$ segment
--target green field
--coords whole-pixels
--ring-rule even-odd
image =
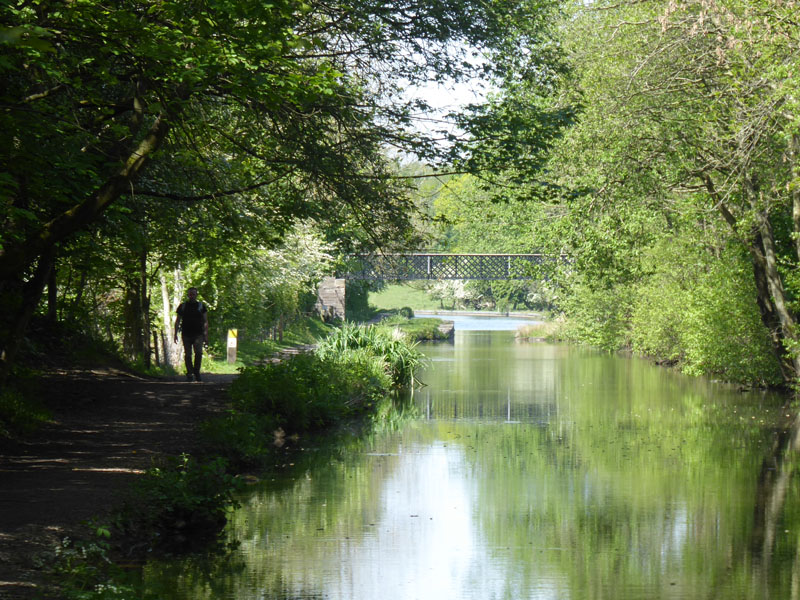
[[[374,306],[378,310],[387,310],[398,309],[404,307],[409,307],[414,310],[436,310],[441,308],[438,300],[430,298],[426,292],[415,288],[409,285],[395,284],[390,284],[383,290],[379,292],[370,292],[368,300],[370,306]]]

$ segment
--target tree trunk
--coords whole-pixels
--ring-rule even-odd
[[[52,262],[47,281],[47,288],[48,292],[47,297],[47,320],[51,323],[55,324],[58,320],[57,307],[57,291],[56,270],[55,261]]]
[[[787,341],[796,339],[796,323],[786,304],[786,297],[777,267],[777,262],[773,232],[767,215],[761,211],[760,221],[747,244],[753,266],[754,280],[756,287],[756,300],[763,324],[769,333],[772,343],[772,348],[780,366],[784,383],[793,384],[800,371],[797,354],[787,349]],[[736,234],[740,234],[737,220],[718,193],[714,182],[709,174],[704,174],[703,179],[707,190],[714,201],[722,216]],[[755,201],[752,183],[746,182],[746,192],[752,205]]]
[[[792,206],[792,212],[793,228],[796,258],[800,261],[800,186],[795,186],[791,192]],[[800,134],[793,134],[790,144],[789,155],[791,168],[790,173],[793,179],[797,178],[800,174]]]
[[[130,153],[121,168],[87,199],[59,215],[20,242],[0,248],[0,303],[8,314],[0,316],[0,384],[4,381],[28,324],[30,318],[38,304],[52,264],[54,248],[61,241],[67,239],[94,221],[123,194],[129,191],[133,181],[140,172],[150,155],[157,150],[169,131],[169,121],[161,114],[154,122],[145,136]],[[36,265],[35,276],[26,282],[25,276]]]
[[[159,349],[159,334],[158,330],[152,330],[152,346],[155,364],[160,367],[162,363],[161,364]]]
[[[15,290],[9,290],[6,283],[1,289],[0,299],[10,294],[18,301],[13,304],[4,304],[5,310],[9,312],[5,323],[0,323],[0,369],[0,388],[4,385],[20,347],[21,343],[31,317],[40,300],[54,262],[54,255],[52,248],[40,257],[32,278]]]
[[[147,249],[142,249],[139,258],[140,277],[139,284],[140,300],[139,305],[141,313],[140,318],[141,328],[142,326],[141,338],[143,342],[142,346],[142,350],[145,368],[149,369],[151,366],[151,354],[152,350],[150,344],[151,335],[150,304],[147,270]]]
[[[75,296],[71,305],[68,315],[70,319],[74,319],[81,302],[86,286],[88,279],[88,269],[84,268],[81,272],[81,275],[79,283],[75,293]]]
[[[0,250],[0,281],[17,280],[28,266],[36,262],[39,256],[47,252],[57,243],[68,238],[94,221],[123,194],[128,192],[133,181],[140,171],[151,154],[156,151],[167,135],[169,128],[167,120],[161,115],[156,120],[145,137],[127,158],[123,167],[111,177],[89,198],[58,216],[21,242]]]
[[[754,280],[756,285],[756,301],[760,312],[761,320],[770,335],[773,352],[780,365],[782,376],[785,382],[790,383],[794,375],[794,369],[792,361],[786,351],[781,325],[771,297],[766,271],[766,261],[761,250],[763,246],[760,233],[756,233],[749,248],[753,267]]]
[[[763,212],[759,214],[760,221],[758,225],[764,253],[765,274],[775,312],[780,323],[783,340],[788,346],[787,351],[791,360],[794,379],[800,374],[800,353],[797,344],[797,323],[795,318],[788,306],[788,301],[777,264],[777,255],[772,227],[767,214]]]
[[[160,277],[162,301],[162,311],[164,339],[164,360],[166,364],[174,368],[178,367],[180,362],[182,346],[173,342],[174,334],[174,327],[175,311],[183,292],[180,274],[176,269],[175,284],[175,291],[176,303],[171,302],[165,275],[161,272]]]

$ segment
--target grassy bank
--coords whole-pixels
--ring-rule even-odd
[[[374,306],[379,311],[386,311],[395,310],[405,307],[410,307],[416,310],[438,310],[442,308],[439,301],[430,297],[427,292],[412,285],[391,284],[386,286],[383,290],[376,292],[371,292],[368,299],[370,306]]]
[[[289,325],[285,330],[281,339],[253,339],[242,333],[238,341],[236,363],[227,363],[227,346],[221,342],[216,343],[210,348],[207,356],[204,360],[204,370],[214,373],[236,373],[242,368],[261,362],[266,358],[273,356],[283,350],[294,347],[316,343],[316,341],[324,338],[336,329],[333,325],[325,323],[314,317],[302,317]]]

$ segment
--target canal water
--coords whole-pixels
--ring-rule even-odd
[[[800,597],[800,496],[794,454],[781,449],[793,443],[782,398],[681,375],[643,361],[566,345],[516,341],[512,319],[503,327],[473,321],[456,329],[454,342],[422,346],[430,360],[403,418],[396,418],[392,427],[343,442],[335,448],[309,447],[288,456],[279,476],[254,486],[231,519],[227,534],[239,545],[222,559],[152,563],[144,574],[149,591],[163,599],[495,600],[544,599],[779,599]]]

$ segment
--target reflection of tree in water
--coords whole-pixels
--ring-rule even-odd
[[[796,415],[789,426],[777,430],[772,446],[763,458],[758,476],[753,511],[753,523],[747,542],[733,547],[729,561],[730,567],[726,577],[720,578],[709,588],[708,598],[721,598],[731,586],[738,587],[736,580],[743,575],[752,577],[751,590],[766,598],[774,597],[771,591],[784,589],[779,580],[788,581],[791,589],[791,598],[797,598],[800,590],[800,548],[795,539],[789,540],[790,553],[781,554],[779,564],[774,561],[781,544],[779,527],[791,532],[791,516],[786,511],[793,506],[788,500],[800,450],[800,415]],[[784,568],[791,562],[790,573]]]
[[[778,528],[783,517],[791,482],[797,467],[797,460],[800,449],[800,415],[797,415],[790,426],[778,432],[771,453],[764,458],[759,476],[754,512],[753,530],[751,534],[750,549],[755,565],[759,567],[763,577],[768,575],[776,547]],[[800,552],[793,566],[793,578],[800,578]]]

